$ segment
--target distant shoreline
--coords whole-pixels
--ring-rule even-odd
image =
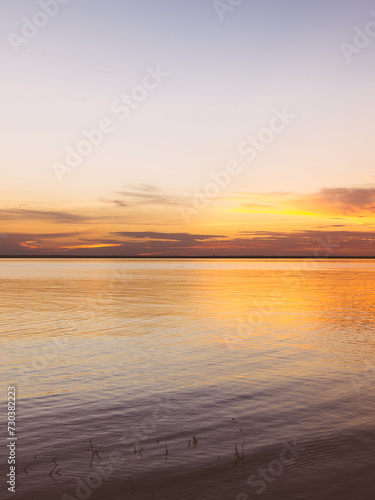
[[[211,256],[176,256],[172,255],[168,256],[137,256],[139,255],[131,256],[86,256],[48,255],[31,255],[27,256],[23,255],[5,255],[0,257],[0,259],[121,259],[125,260],[134,259],[144,259],[142,260],[151,259],[167,260],[174,259],[209,259],[213,260],[226,259],[246,259],[250,260],[252,259],[256,260],[283,259],[300,259],[335,260],[342,259],[350,260],[359,259],[370,260],[375,259],[375,256],[312,256],[277,256],[273,255],[269,256],[218,256],[215,255]]]

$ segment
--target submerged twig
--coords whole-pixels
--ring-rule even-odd
[[[100,451],[104,451],[100,448],[102,447],[96,448],[94,448],[91,437],[90,440],[90,449],[86,450],[89,451],[91,450],[92,455],[90,463],[90,470],[95,457],[96,456],[101,460],[100,454],[99,456]]]
[[[58,466],[59,465],[55,462],[54,461],[55,465],[51,471],[50,471],[48,475],[56,482],[58,481],[53,477],[53,474],[55,474],[59,476],[60,476],[60,473],[61,469],[59,469],[55,471],[55,470]]]
[[[136,489],[132,481],[130,476],[128,476],[128,479],[130,484],[132,488],[131,495],[130,495],[131,497],[134,493]]]
[[[244,450],[244,446],[245,442],[244,440],[242,444],[241,455],[240,452],[238,450],[237,443],[235,443],[235,452],[234,454],[236,458],[236,461],[244,461],[245,459]]]

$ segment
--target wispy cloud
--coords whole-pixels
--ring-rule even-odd
[[[327,216],[331,217],[336,216],[359,217],[373,217],[375,214],[375,187],[365,187],[361,188],[322,188],[318,192],[305,194],[274,192],[276,193],[251,193],[239,195],[240,207],[239,211],[255,213],[286,214],[291,214]]]
[[[0,210],[0,220],[47,220],[52,222],[63,223],[82,223],[91,220],[89,217],[77,214],[70,213],[68,212],[54,211],[23,209],[16,208],[18,209],[6,209]]]
[[[174,233],[154,232],[150,231],[134,232],[126,232],[119,232],[113,233],[114,235],[137,240],[141,239],[145,239],[155,241],[161,241],[180,242],[186,244],[184,245],[195,244],[204,241],[216,239],[226,238],[226,236],[220,235],[202,235],[186,233]]]
[[[122,198],[109,200],[100,197],[100,201],[104,203],[109,203],[124,208],[139,205],[179,205],[186,195],[182,194],[168,193],[154,186],[144,184],[127,186],[122,189],[113,193]]]
[[[308,195],[299,199],[295,200],[295,204],[300,207],[319,211],[345,215],[352,215],[356,216],[365,215],[371,215],[375,214],[375,187],[369,187],[365,188],[323,188],[316,194]]]
[[[239,233],[239,237],[231,240],[231,243],[241,252],[246,253],[246,251],[254,252],[254,250],[260,254],[275,255],[313,255],[317,246],[317,242],[328,239],[332,248],[337,250],[333,252],[338,255],[374,255],[375,232],[361,231],[328,231],[304,230],[302,231],[294,231],[287,233],[271,231],[243,231]]]

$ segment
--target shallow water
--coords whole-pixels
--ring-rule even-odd
[[[375,457],[374,400],[375,387],[374,334],[375,301],[374,294],[375,260],[206,260],[202,259],[130,260],[60,260],[16,259],[0,261],[1,321],[0,353],[1,402],[4,409],[8,385],[18,386],[17,453],[17,493],[8,496],[15,499],[47,499],[159,500],[340,499],[374,499],[375,489],[373,466]],[[1,498],[8,497],[5,482],[8,474],[5,411],[0,416],[2,442],[0,452],[2,484]]]

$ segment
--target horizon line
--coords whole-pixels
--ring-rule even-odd
[[[106,256],[78,255],[38,255],[0,255],[0,259],[33,259],[37,258],[44,259],[375,259],[375,255],[371,256],[361,256],[357,255],[353,256],[347,255],[329,255],[325,256],[303,255],[255,255],[251,256],[247,255],[226,255],[228,256],[212,255],[195,256],[189,255],[166,255],[162,256],[158,255],[142,255],[126,256],[110,255]]]

